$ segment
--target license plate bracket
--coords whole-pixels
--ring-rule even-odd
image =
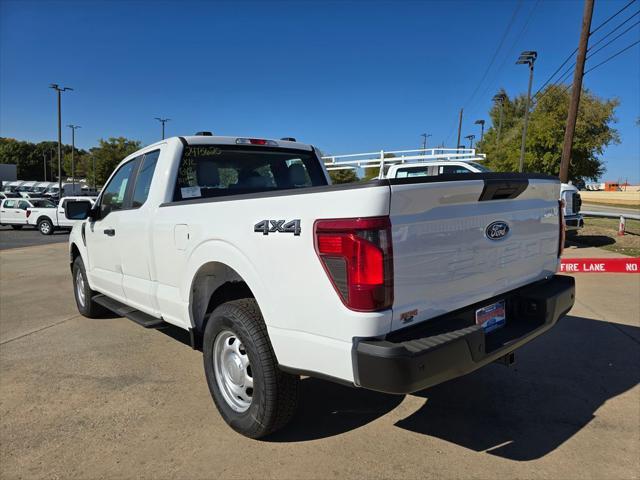
[[[503,327],[506,323],[506,308],[505,301],[502,300],[476,310],[475,315],[476,324],[481,326],[486,334]]]

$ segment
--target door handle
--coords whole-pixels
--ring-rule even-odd
[[[111,228],[109,229],[107,229],[103,230],[103,233],[108,236],[115,236],[115,229]]]

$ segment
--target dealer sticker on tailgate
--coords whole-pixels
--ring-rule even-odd
[[[506,322],[505,301],[503,300],[477,310],[476,311],[476,324],[481,325],[486,333],[488,333],[504,326]]]

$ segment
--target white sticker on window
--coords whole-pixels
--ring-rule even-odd
[[[183,199],[188,198],[201,197],[201,190],[199,186],[192,186],[190,187],[182,187],[181,190],[181,194]]]
[[[118,203],[122,203],[124,201],[124,197],[126,192],[127,182],[128,184],[128,178],[124,178],[122,183],[118,194],[117,201]]]

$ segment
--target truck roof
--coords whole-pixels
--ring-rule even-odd
[[[311,151],[314,148],[310,145],[294,141],[271,138],[258,137],[254,136],[225,136],[194,135],[190,136],[169,137],[178,139],[183,138],[188,144],[195,145],[215,144],[222,145],[237,145],[238,139],[255,139],[266,140],[270,142],[275,142],[276,145],[265,145],[268,146],[277,146],[277,147]],[[167,141],[164,140],[152,145],[160,144]],[[250,147],[253,145],[248,145],[246,146]]]

